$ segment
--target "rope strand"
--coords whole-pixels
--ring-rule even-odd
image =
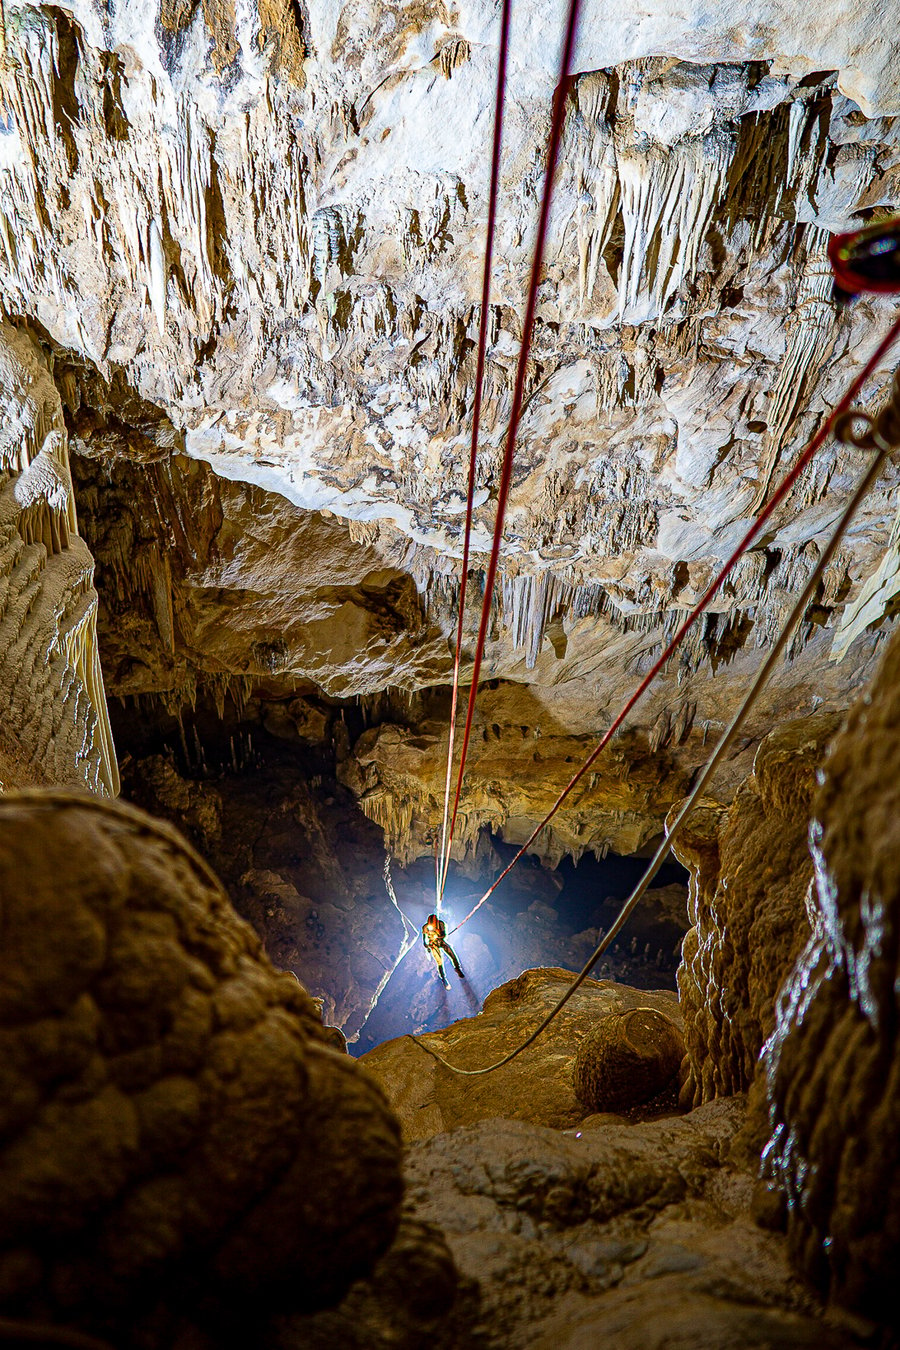
[[[825,570],[833,558],[838,546],[861,503],[875,482],[891,447],[881,440],[874,457],[854,492],[792,611],[748,692],[719,741],[712,755],[654,855],[641,880],[622,907],[617,918],[566,992],[538,1026],[521,1044],[495,1063],[479,1069],[463,1069],[452,1064],[417,1037],[411,1038],[425,1051],[451,1072],[463,1076],[481,1076],[503,1067],[532,1045],[554,1020],[588,977],[597,962],[618,935],[655,877],[668,854],[672,844],[762,692],[791,635],[815,596]],[[891,331],[895,335],[900,329],[899,319]]]
[[[440,915],[449,861],[448,825],[463,629],[474,504],[474,496],[486,353],[493,253],[499,186],[506,76],[507,72],[511,7],[511,0],[503,0],[495,102],[494,129],[484,263],[471,437],[470,444],[464,540],[451,700],[451,708],[439,867],[436,876],[436,908]]]
[[[741,557],[755,540],[819,449],[838,420],[845,416],[860,390],[890,348],[900,331],[899,317],[848,388],[840,402],[804,450],[699,601],[586,760],[571,778],[550,809],[509,863],[466,916],[452,929],[451,933],[465,925],[492,894],[531,846],[608,744],[627,716],[657,677],[699,617],[707,608]]]
[[[554,184],[554,179],[566,110],[566,98],[578,24],[579,0],[570,0],[566,32],[562,50],[559,79],[554,98],[546,170],[520,349],[518,358],[511,413],[498,491],[496,516],[491,550],[485,584],[480,625],[473,664],[472,675],[451,820],[447,838],[444,871],[445,876],[456,825],[479,680],[491,609],[491,602],[498,568],[499,556],[512,473],[513,456],[523,407],[526,377]]]

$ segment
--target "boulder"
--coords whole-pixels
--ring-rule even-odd
[[[426,1341],[391,1341],[373,1337],[366,1350],[427,1344],[441,1350],[473,1345],[509,1350],[785,1350],[852,1350],[862,1327],[838,1319],[826,1321],[816,1300],[798,1286],[782,1234],[760,1232],[749,1215],[752,1178],[731,1163],[731,1143],[745,1116],[740,1099],[711,1102],[685,1116],[635,1123],[605,1117],[594,1127],[560,1132],[517,1120],[487,1120],[412,1145],[406,1163],[408,1207],[419,1221],[440,1225],[459,1271],[459,1293],[444,1327]]]
[[[677,1080],[684,1053],[684,1040],[679,1028],[668,1018],[653,1008],[639,1007],[605,1016],[595,1031],[582,1041],[575,1058],[573,1074],[575,1094],[587,1112],[627,1113],[669,1093],[677,1096]]]
[[[0,798],[0,917],[4,958],[0,973],[0,1313],[108,1337],[118,1345],[168,1345],[181,1321],[263,1320],[276,1307],[320,1307],[338,1299],[354,1279],[369,1269],[394,1236],[401,1193],[398,1128],[376,1084],[345,1055],[332,1050],[314,1004],[294,977],[274,970],[250,927],[238,918],[214,875],[173,828],[125,806],[78,794],[26,791]]]
[[[487,1118],[500,1117],[560,1128],[574,1126],[587,1113],[574,1094],[572,1067],[580,1045],[606,1017],[643,1007],[679,1027],[680,1017],[676,996],[670,992],[637,990],[606,980],[587,980],[537,1042],[509,1065],[493,1073],[477,1077],[456,1076],[429,1053],[428,1046],[462,1068],[479,1068],[500,1059],[533,1031],[568,988],[575,975],[556,967],[528,971],[489,994],[479,1015],[457,1021],[443,1031],[388,1041],[362,1056],[360,1061],[382,1086],[400,1120],[405,1140],[409,1142]]]

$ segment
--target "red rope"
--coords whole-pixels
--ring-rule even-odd
[[[819,450],[837,419],[847,412],[865,382],[875,369],[900,333],[900,318],[898,318],[850,386],[820,430],[809,443],[772,497],[673,638],[586,760],[569,781],[550,810],[505,868],[468,914],[450,932],[455,932],[467,922],[493,893],[533,843],[562,805],[576,785],[608,744],[629,713],[656,678],[700,615],[705,611],[738,561],[788,494],[802,472]]]
[[[498,491],[497,508],[489,565],[487,570],[478,637],[475,652],[453,809],[446,849],[444,869],[445,877],[456,824],[480,674],[490,615],[491,603],[497,572],[517,435],[523,406],[526,376],[554,183],[555,172],[566,111],[566,97],[578,23],[579,0],[570,0],[568,18],[560,65],[560,73],[554,100],[545,177],[520,349],[518,360],[511,413]]]
[[[508,60],[511,0],[503,0],[495,103],[493,144],[481,303],[472,427],[469,459],[464,541],[451,703],[451,709],[440,858],[441,862],[436,881],[436,912],[440,913],[449,862],[449,845],[447,841],[449,806],[456,724],[458,691],[473,513],[478,442],[479,438],[489,315],[492,265],[499,185],[505,91]]]

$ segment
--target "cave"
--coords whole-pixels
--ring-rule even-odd
[[[733,0],[726,9],[649,1],[632,16],[603,5],[221,2],[60,6],[21,0],[0,13],[0,701],[0,1345],[101,1350],[580,1350],[888,1350],[900,1344],[900,869],[900,582],[900,17],[876,0]]]

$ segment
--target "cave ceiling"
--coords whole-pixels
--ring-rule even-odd
[[[495,4],[163,0],[163,4],[6,5],[0,152],[0,290],[6,315],[40,345],[63,402],[82,531],[97,561],[101,650],[108,693],[191,701],[202,688],[239,687],[284,734],[308,734],[310,697],[332,704],[393,692],[395,716],[366,731],[342,777],[403,852],[419,852],[438,808],[466,486],[498,20]],[[682,7],[651,0],[631,17],[601,0],[585,4],[526,390],[462,843],[487,824],[520,841],[744,533],[750,517],[888,326],[889,299],[835,307],[825,249],[830,233],[900,208],[900,22],[882,4],[777,0]],[[687,782],[806,579],[864,461],[863,452],[830,445],[814,461],[569,816],[548,851],[641,847]],[[541,181],[562,7],[521,0],[515,7],[474,534],[476,573],[487,555]],[[747,734],[746,753],[779,716],[847,706],[890,623],[900,552],[894,521],[898,467],[890,464],[826,574],[822,589]],[[875,403],[887,386],[888,365],[865,391]]]

